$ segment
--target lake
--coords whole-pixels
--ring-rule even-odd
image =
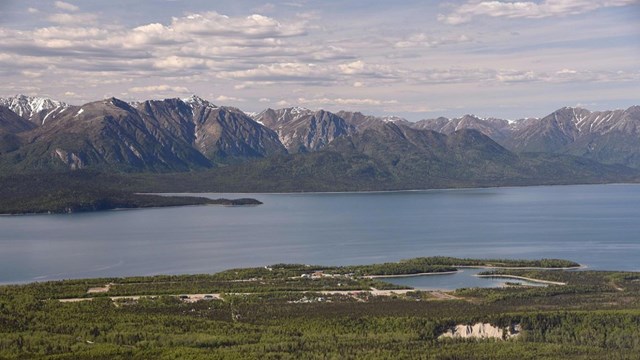
[[[400,260],[406,258],[437,255],[476,258],[564,258],[576,261],[593,269],[640,271],[640,185],[581,185],[364,193],[286,194],[197,194],[210,197],[255,197],[265,205],[249,207],[202,206],[114,211],[61,215],[0,216],[0,284],[74,278],[165,274],[210,273],[236,267],[260,266],[278,263],[299,263],[332,265],[361,264]]]

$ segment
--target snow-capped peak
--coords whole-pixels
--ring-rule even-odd
[[[406,119],[396,116],[383,116],[385,117],[381,117],[381,120],[388,123],[389,122],[394,123],[399,122],[403,122],[407,121]]]
[[[209,102],[209,101],[205,100],[195,94],[187,98],[182,99],[182,101],[192,107],[196,106],[200,106],[216,108],[217,107]]]
[[[311,110],[303,107],[294,106],[296,107],[293,107],[286,109],[290,114],[295,115],[303,114],[311,112]]]
[[[42,97],[33,97],[20,94],[13,97],[5,98],[0,98],[0,104],[7,107],[20,116],[28,119],[44,110],[48,110],[60,108],[65,108],[69,106],[68,104],[48,98]]]

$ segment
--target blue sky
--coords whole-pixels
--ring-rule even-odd
[[[640,0],[536,0],[515,2],[471,0],[433,1],[248,1],[114,0],[110,1],[0,1],[0,74],[3,82],[0,97],[21,93],[48,97],[76,104],[112,96],[127,100],[180,97],[196,94],[219,105],[232,105],[249,112],[295,105],[336,111],[343,109],[378,115],[398,115],[413,120],[442,116],[459,116],[466,113],[512,119],[531,116],[543,116],[562,106],[580,106],[595,110],[623,108],[640,103]]]

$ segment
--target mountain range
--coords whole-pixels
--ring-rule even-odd
[[[183,171],[209,168],[216,165],[232,163],[250,158],[287,153],[275,132],[259,124],[238,109],[230,107],[218,107],[198,97],[131,103],[112,98],[76,106],[34,98],[25,102],[23,96],[0,101],[10,106],[0,106],[3,115],[0,130],[12,141],[3,147],[3,164],[20,170],[55,169],[66,168],[73,169],[90,168],[129,171]]]
[[[0,168],[4,173],[90,169],[110,172],[143,173],[205,172],[222,184],[228,183],[222,176],[259,187],[260,179],[281,190],[290,190],[301,184],[300,190],[423,188],[433,187],[614,181],[635,181],[640,165],[640,106],[622,110],[594,112],[579,108],[562,108],[545,117],[512,121],[468,115],[456,119],[438,118],[411,122],[398,117],[377,117],[349,111],[333,112],[300,108],[269,109],[249,115],[234,107],[218,106],[196,96],[184,99],[151,100],[131,103],[111,98],[76,106],[49,99],[19,96],[0,100]]]

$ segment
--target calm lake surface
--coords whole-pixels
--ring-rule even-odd
[[[0,283],[11,283],[73,278],[163,274],[210,273],[236,267],[259,266],[285,262],[331,265],[361,264],[399,260],[405,258],[437,255],[479,258],[567,258],[596,269],[640,271],[640,185],[587,185],[368,193],[310,194],[199,194],[210,197],[253,197],[263,201],[264,205],[249,207],[202,206],[118,211],[63,215],[0,216]],[[454,288],[459,286],[444,286],[464,277],[442,275],[435,281],[433,276],[407,280],[423,282],[415,286],[425,288]],[[473,270],[468,269],[464,273],[469,280]],[[489,282],[494,280],[472,278],[473,281]]]

